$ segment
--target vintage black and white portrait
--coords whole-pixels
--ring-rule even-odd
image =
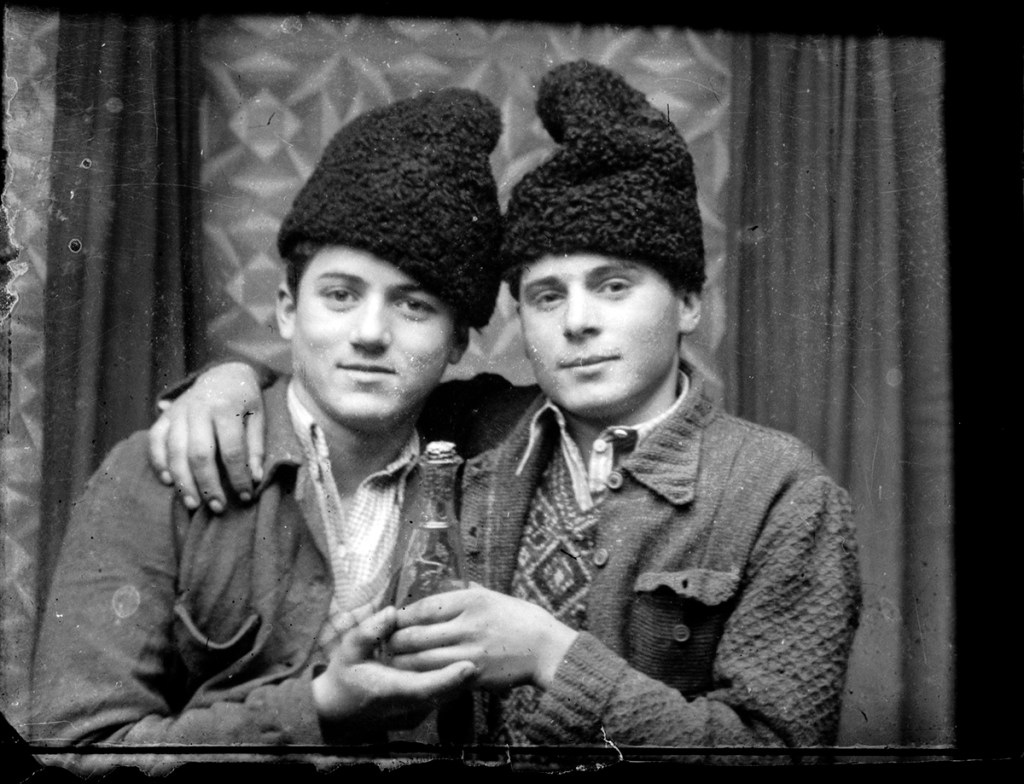
[[[418,15],[279,13],[144,17],[15,6],[4,8],[4,245],[0,693],[4,718],[38,764],[93,771],[130,764],[152,772],[210,758],[413,764],[434,758],[545,771],[658,760],[678,764],[832,764],[947,759],[977,735],[967,683],[962,590],[974,550],[955,514],[953,333],[951,239],[949,40],[928,30],[747,29],[659,18],[647,23]]]

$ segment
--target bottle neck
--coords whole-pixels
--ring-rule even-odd
[[[440,462],[424,461],[422,469],[422,487],[424,499],[423,518],[425,526],[447,527],[457,522],[455,499],[459,460]]]

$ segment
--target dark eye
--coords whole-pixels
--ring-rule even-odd
[[[347,288],[341,287],[332,287],[321,290],[321,295],[331,306],[345,306],[353,304],[356,299],[354,292]]]
[[[561,293],[555,290],[545,290],[537,292],[530,297],[530,303],[535,307],[541,310],[550,310],[557,306],[562,301],[563,297]]]
[[[413,297],[408,297],[398,301],[398,307],[409,315],[417,317],[423,317],[435,312],[435,308],[427,301]]]
[[[631,281],[621,278],[614,278],[603,281],[598,290],[602,293],[613,295],[617,295],[627,292],[631,287]]]

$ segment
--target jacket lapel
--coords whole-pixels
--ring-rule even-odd
[[[264,393],[264,403],[266,414],[266,438],[267,450],[264,461],[264,478],[256,490],[257,496],[276,479],[276,474],[281,471],[293,471],[290,481],[294,484],[294,499],[285,498],[283,503],[296,505],[299,516],[308,529],[318,550],[326,563],[330,563],[326,534],[319,520],[319,512],[313,497],[305,454],[294,428],[287,402],[287,390],[291,376],[282,376]]]
[[[707,394],[704,379],[698,371],[684,363],[683,368],[691,377],[691,389],[679,412],[655,429],[639,446],[636,450],[622,461],[622,470],[632,475],[638,482],[678,507],[692,501],[696,490],[703,431],[714,412],[714,403]]]
[[[539,440],[522,469],[519,465],[528,443],[533,416],[544,403],[540,396],[525,412],[506,439],[497,447],[467,461],[463,482],[462,524],[464,549],[467,557],[467,573],[469,578],[495,590],[509,593],[515,568],[519,544],[534,491],[551,456],[555,440],[546,435]]]

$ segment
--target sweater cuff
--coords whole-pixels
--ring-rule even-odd
[[[527,732],[530,741],[541,745],[552,745],[587,738],[599,743],[600,725],[606,707],[627,666],[626,662],[615,654],[590,633],[580,632],[556,670],[553,684],[543,695]]]

